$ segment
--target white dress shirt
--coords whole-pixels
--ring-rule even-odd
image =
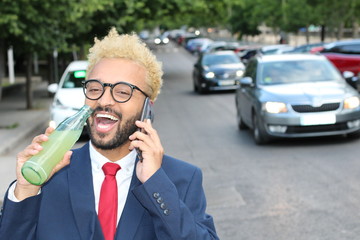
[[[117,164],[122,168],[117,172],[116,176],[118,191],[118,208],[117,221],[118,223],[123,211],[128,193],[131,181],[134,168],[135,161],[137,154],[136,150],[133,150],[127,155],[123,158],[113,163]],[[101,188],[105,175],[101,167],[106,163],[111,161],[96,151],[92,144],[89,144],[90,148],[90,155],[92,170],[94,191],[96,212],[98,213],[98,208]]]
[[[136,150],[133,150],[127,155],[123,158],[113,163],[117,164],[122,168],[117,172],[116,176],[118,191],[118,206],[117,223],[118,223],[124,208],[130,186],[131,181],[135,162],[137,154]],[[91,163],[92,171],[94,192],[95,202],[95,209],[98,214],[98,208],[100,196],[101,187],[104,179],[105,179],[105,175],[102,169],[102,167],[106,162],[112,162],[95,150],[95,149],[90,142],[89,147]],[[16,181],[10,188],[8,192],[8,199],[15,202],[20,202],[15,196],[14,192],[16,185]],[[37,193],[40,194],[41,190]]]

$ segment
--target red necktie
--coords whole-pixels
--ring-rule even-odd
[[[115,176],[117,172],[121,167],[117,164],[111,162],[104,164],[102,168],[105,174],[105,178],[102,184],[100,195],[99,207],[98,214],[99,220],[106,240],[113,240],[116,232],[117,219],[118,199],[118,195],[117,184]]]

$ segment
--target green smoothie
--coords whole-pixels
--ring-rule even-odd
[[[63,131],[56,130],[50,135],[48,141],[42,143],[43,150],[42,150],[36,155],[35,155],[26,162],[25,163],[22,168],[22,174],[27,181],[35,185],[40,185],[44,183],[53,169],[63,158],[66,152],[70,150],[75,143],[79,138],[82,132],[82,128],[77,130],[61,130]]]

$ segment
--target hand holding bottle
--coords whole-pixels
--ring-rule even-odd
[[[39,186],[45,183],[49,178],[52,172],[58,170],[54,167],[62,160],[64,156],[73,146],[79,138],[81,134],[87,119],[93,111],[89,106],[85,105],[76,113],[69,117],[59,124],[57,128],[46,135],[46,141],[41,141],[41,139],[34,139],[35,143],[40,140],[41,145],[41,149],[22,165],[21,173],[26,180],[30,183]]]
[[[25,162],[35,155],[39,153],[43,148],[41,145],[42,143],[47,141],[49,135],[55,130],[49,126],[46,130],[45,134],[42,134],[35,137],[30,145],[25,148],[22,152],[18,153],[17,158],[17,165],[16,169],[17,183],[15,190],[15,195],[18,200],[22,200],[29,197],[37,195],[41,186],[34,185],[28,182],[23,176],[21,172],[21,169]],[[62,160],[57,164],[50,174],[48,179],[52,177],[52,175],[70,163],[70,159],[72,152],[68,151],[64,156]]]

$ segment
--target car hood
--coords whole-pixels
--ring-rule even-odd
[[[262,86],[260,92],[260,97],[261,101],[279,101],[288,103],[305,104],[311,104],[315,101],[320,102],[338,101],[351,96],[357,95],[357,92],[351,87],[345,83],[338,82],[332,81],[326,81],[324,82],[313,82],[301,83],[283,84],[267,86]]]
[[[216,73],[217,72],[228,71],[244,69],[244,67],[242,63],[236,63],[232,64],[221,64],[208,66],[208,69]]]
[[[64,88],[60,88],[62,89],[59,89],[55,96],[54,101],[58,101],[57,100],[65,107],[76,109],[79,109],[84,105],[85,101],[85,97],[82,88],[68,88],[70,89]]]

